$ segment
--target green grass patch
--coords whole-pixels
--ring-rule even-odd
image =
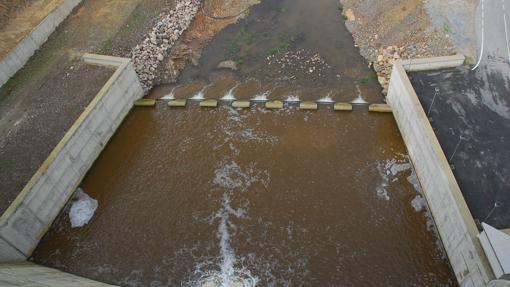
[[[227,46],[226,51],[227,56],[234,59],[239,58],[239,54],[244,50],[249,50],[249,46],[255,43],[256,38],[255,34],[248,31],[245,26],[242,26],[236,34],[232,40]]]
[[[449,25],[447,23],[443,23],[443,31],[446,33],[451,33],[451,29]]]
[[[366,76],[365,76],[361,78],[360,78],[359,82],[362,84],[367,84],[372,81],[377,80],[377,77],[373,75],[368,75]]]
[[[295,43],[297,39],[297,36],[293,35],[294,36],[286,37],[281,37],[279,43],[274,47],[270,48],[267,52],[268,55],[273,55],[282,52],[290,50],[293,48]]]

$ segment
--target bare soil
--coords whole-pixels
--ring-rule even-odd
[[[0,113],[2,118],[0,146],[0,206],[1,211],[6,209],[57,144],[74,122],[112,74],[113,70],[102,67],[88,65],[78,60],[61,66],[61,73],[30,83],[32,89],[26,89],[17,95],[16,99],[10,99],[0,106]],[[37,89],[38,93],[33,93],[33,89]]]
[[[411,0],[407,1],[393,0],[374,1],[370,0],[339,0],[343,6],[343,12],[346,22],[346,26],[352,34],[356,44],[360,48],[360,52],[373,66],[379,77],[379,82],[387,90],[392,63],[395,59],[406,58],[416,58],[451,55],[456,52],[450,39],[448,26],[438,27],[432,22],[423,0]]]
[[[36,1],[34,0],[0,0],[0,27],[3,27],[16,13],[17,12],[21,11],[32,3]]]
[[[10,0],[9,2],[11,9],[6,9],[6,15],[0,18],[0,25],[0,40],[0,58],[2,58],[6,55],[36,27],[44,18],[61,4],[64,0],[47,0],[25,1],[16,1]],[[19,5],[13,5],[14,1]]]
[[[5,210],[72,124],[109,76],[111,71],[95,67],[82,65],[78,60],[82,53],[89,52],[128,57],[129,52],[152,27],[153,23],[160,12],[173,7],[174,0],[106,0],[102,1],[84,0],[56,30],[45,43],[19,72],[0,88],[0,131],[2,135],[9,135],[0,141],[0,213]]]
[[[236,1],[230,0],[210,0],[203,3],[202,9],[200,9],[191,25],[181,38],[175,45],[170,55],[164,64],[159,69],[160,75],[159,84],[171,83],[175,82],[188,63],[197,66],[203,50],[216,34],[227,26],[235,23],[246,15],[249,8],[260,1],[256,0],[240,0]]]

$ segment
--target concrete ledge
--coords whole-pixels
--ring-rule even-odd
[[[352,111],[353,109],[352,104],[348,103],[335,103],[334,106],[334,110],[337,111]]]
[[[36,172],[17,197],[0,218],[0,262],[23,259],[29,257],[60,211],[74,192],[84,176],[131,108],[135,100],[143,97],[143,90],[130,60],[108,57],[112,61],[118,61],[119,65],[117,69],[75,122]],[[89,61],[91,57],[87,56],[84,60]]]
[[[299,109],[304,110],[317,110],[318,108],[318,104],[315,102],[309,101],[305,101],[300,103]]]
[[[51,268],[45,267],[29,262],[16,262],[0,264],[0,282],[1,286],[19,287],[37,286],[40,287],[114,287],[111,285],[102,283],[67,273]]]
[[[156,102],[156,100],[154,99],[139,99],[135,101],[134,102],[134,106],[141,107],[151,107],[155,106]]]
[[[171,107],[185,107],[187,103],[187,100],[185,99],[176,99],[168,102],[168,106]]]
[[[199,107],[205,107],[214,108],[218,106],[218,101],[214,99],[206,99],[208,100],[201,101],[199,105],[201,106]]]
[[[22,68],[34,53],[38,49],[45,43],[48,38],[59,25],[82,0],[65,0],[56,7],[29,33],[3,58],[0,61],[0,87],[8,81],[18,70]]]
[[[447,160],[402,64],[413,62],[409,68],[413,70],[429,67],[435,68],[451,66],[455,63],[461,63],[462,58],[444,57],[440,58],[423,60],[421,66],[416,66],[416,60],[410,61],[395,61],[393,67],[387,99],[393,110],[393,114],[400,130],[421,185],[425,197],[457,280],[461,287],[475,287],[486,286],[490,280],[494,278],[486,257],[477,238],[478,230]]]
[[[369,111],[372,112],[390,113],[392,112],[391,106],[390,106],[386,104],[372,104],[370,105],[369,106]]]
[[[415,59],[403,60],[402,59],[400,63],[406,71],[421,71],[442,69],[449,68],[457,67],[463,64],[465,60],[465,55],[453,55],[455,56],[450,56],[430,58]]]
[[[122,65],[123,64],[130,62],[129,58],[114,57],[112,56],[100,55],[94,54],[86,53],[82,56],[82,60],[87,63],[96,65],[105,66],[116,68]]]
[[[278,100],[272,100],[265,103],[265,107],[268,109],[282,109],[284,105],[282,101]]]
[[[245,101],[240,100],[232,102],[232,107],[237,108],[249,108],[251,104],[250,101]]]

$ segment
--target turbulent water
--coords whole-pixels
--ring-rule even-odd
[[[353,45],[351,37],[344,28],[337,0],[266,0],[253,8],[246,19],[221,31],[203,52],[199,65],[186,68],[177,84],[158,87],[148,97],[160,99],[155,108],[134,108],[82,182],[82,187],[101,203],[89,224],[79,229],[71,229],[65,210],[59,217],[33,254],[34,261],[88,277],[123,286],[186,286],[201,287],[226,286],[373,286],[375,281],[378,286],[455,286],[454,277],[433,232],[433,226],[419,193],[419,185],[406,155],[406,151],[392,115],[368,113],[366,105],[356,105],[353,112],[333,112],[333,102],[375,103],[383,101],[378,84]],[[170,109],[165,102],[173,98],[198,100],[211,98],[223,100],[218,108],[204,109],[192,100],[185,109]],[[240,66],[238,71],[215,70],[216,64],[227,59],[235,60]],[[298,101],[321,102],[318,112],[298,110]],[[263,102],[273,99],[287,101],[283,110],[266,110]],[[232,109],[228,103],[234,99],[253,100],[249,109]]]
[[[454,285],[447,262],[436,244],[437,239],[428,228],[426,213],[418,205],[412,170],[392,115],[370,114],[361,109],[345,113],[336,113],[328,106],[314,112],[301,111],[292,106],[278,111],[267,111],[259,104],[247,110],[237,110],[224,106],[209,110],[200,109],[196,104],[180,110],[173,110],[159,103],[156,109],[135,109],[114,137],[83,182],[84,189],[101,203],[90,223],[81,229],[70,229],[66,212],[62,214],[34,254],[35,261],[86,276],[126,286],[266,286],[368,286],[373,282],[396,286],[431,286]]]

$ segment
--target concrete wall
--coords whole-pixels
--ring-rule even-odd
[[[450,56],[430,58],[413,59],[403,60],[400,63],[406,71],[419,71],[434,70],[450,68],[458,67],[464,63],[465,59],[464,55],[453,55],[455,56]]]
[[[20,69],[21,69],[37,49],[41,47],[56,28],[82,0],[64,0],[61,4],[52,11],[22,40],[2,59],[0,61],[0,87],[4,84]]]
[[[82,179],[131,108],[135,100],[143,96],[143,90],[131,63],[129,59],[94,55],[86,55],[82,58],[87,63],[110,66],[118,68],[65,135],[11,205],[4,213],[0,219],[0,261],[22,260],[30,256],[40,240],[71,196]]]
[[[408,150],[411,159],[422,186],[424,195],[427,201],[452,267],[460,286],[465,287],[475,287],[486,286],[493,277],[492,272],[477,237],[479,233],[451,169],[433,130],[405,71],[402,61],[396,61],[393,67],[387,99],[393,110],[393,113]],[[420,64],[429,67],[433,64],[442,68],[449,64],[439,64],[438,59],[430,59],[427,65],[427,59],[423,59]],[[456,62],[454,58],[448,63]],[[460,64],[464,61],[456,61]]]
[[[19,287],[37,286],[40,287],[113,287],[113,285],[104,284],[67,273],[28,262],[19,262],[15,263],[4,263],[0,264],[0,286]]]

